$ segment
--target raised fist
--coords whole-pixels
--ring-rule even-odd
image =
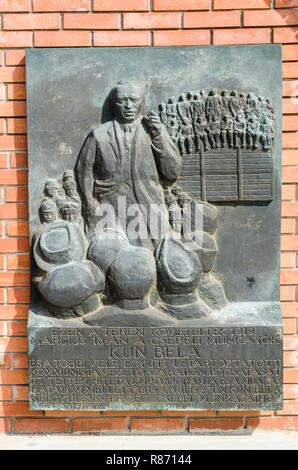
[[[152,138],[159,136],[161,133],[161,121],[158,115],[158,114],[153,111],[151,111],[145,116],[144,117],[144,121]]]

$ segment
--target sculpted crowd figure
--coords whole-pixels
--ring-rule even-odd
[[[159,107],[160,119],[167,129],[174,142],[178,145],[181,154],[191,154],[202,150],[207,151],[211,149],[226,148],[259,149],[267,152],[272,148],[274,136],[274,117],[272,103],[270,99],[265,100],[262,96],[258,97],[251,93],[243,93],[236,91],[211,89],[211,90],[190,91],[186,94],[180,95],[178,99],[170,97],[167,104],[161,103]]]

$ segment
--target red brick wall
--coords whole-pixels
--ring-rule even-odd
[[[298,368],[297,364],[298,274],[298,128],[298,8],[298,0],[0,0],[0,126],[0,262],[0,432],[4,433],[133,432],[191,432],[217,430],[224,431],[261,428],[266,429],[298,429]],[[29,297],[29,276],[27,190],[26,95],[24,57],[26,47],[157,46],[227,44],[261,44],[282,43],[283,69],[283,165],[282,250],[281,295],[285,337],[284,346],[284,407],[282,411],[211,412],[174,412],[168,411],[126,412],[79,412],[29,411],[28,390],[26,328]]]

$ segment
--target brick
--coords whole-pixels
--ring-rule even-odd
[[[7,204],[1,204],[0,207],[0,219],[23,219],[28,218],[28,204],[20,203],[11,203]]]
[[[70,428],[70,424],[68,419],[62,419],[64,418],[58,419],[45,418],[41,419],[15,419],[15,433],[19,434],[26,433],[65,433],[69,432]]]
[[[298,0],[275,0],[275,8],[293,7],[298,7]]]
[[[284,369],[284,383],[298,383],[298,369],[286,369],[288,368]]]
[[[0,419],[0,433],[10,434],[12,430],[11,419]]]
[[[296,100],[298,96],[298,80],[284,80],[282,85],[282,89],[283,97],[291,97],[291,98]]]
[[[178,31],[153,31],[154,42],[154,46],[167,46],[200,45],[210,45],[210,34],[209,30],[180,30]]]
[[[285,351],[283,354],[283,361],[284,367],[296,367],[298,366],[297,357],[297,352],[295,351]]]
[[[22,101],[9,101],[5,102],[0,102],[0,116],[7,117],[13,117],[26,116],[26,103]],[[13,137],[9,137],[10,140]]]
[[[282,110],[283,114],[294,114],[298,112],[298,99],[284,98],[282,102]]]
[[[293,43],[298,42],[298,33],[297,35],[298,29],[296,28],[292,28],[288,27],[290,28],[274,28],[273,31],[273,42],[276,43]]]
[[[295,300],[295,287],[291,286],[281,286],[280,289],[280,300],[283,301],[290,301]]]
[[[298,78],[298,63],[294,62],[284,62],[282,66],[282,72],[283,78]],[[297,20],[298,22],[298,19]]]
[[[7,98],[10,100],[25,100],[26,98],[26,85],[22,83],[8,83],[7,88]]]
[[[29,255],[8,255],[7,258],[7,269],[11,270],[12,269],[29,269],[30,267],[30,259]]]
[[[246,28],[246,26],[283,26],[296,25],[298,22],[298,15],[296,10],[281,10],[277,11],[271,10],[269,11],[248,11],[244,12],[243,19],[243,24]]]
[[[228,27],[233,27],[240,26],[240,12],[192,12],[183,14],[183,28],[205,28]]]
[[[164,431],[171,432],[185,432],[185,418],[163,418],[148,418],[140,419],[132,418],[130,423],[131,425],[131,431],[142,432],[166,432]]]
[[[11,321],[13,322],[8,322],[8,336],[18,336],[18,337],[27,335],[27,325],[25,321]]]
[[[0,0],[0,11],[3,12],[19,12],[30,11],[30,0]]]
[[[8,221],[6,225],[7,233],[8,236],[25,236],[29,234],[29,223],[26,221]]]
[[[297,182],[298,174],[298,168],[288,167],[286,167],[282,169],[282,179],[284,183],[295,183]]]
[[[32,33],[30,32],[9,32],[7,31],[3,32],[4,31],[0,32],[0,47],[4,48],[13,47],[31,47],[32,45]]]
[[[5,120],[0,118],[0,134],[4,134],[4,126]]]
[[[0,150],[27,150],[27,137],[22,135],[16,135],[12,136],[0,136]]]
[[[28,172],[25,170],[0,170],[0,184],[4,185],[8,185],[27,184],[28,182]]]
[[[128,416],[157,416],[158,414],[158,410],[147,411],[147,410],[138,411],[134,410],[126,410],[122,411],[103,411],[103,415],[106,416],[123,416],[121,417]]]
[[[27,386],[16,386],[15,385],[14,390],[15,401],[29,401],[29,387]]]
[[[11,319],[27,319],[28,317],[28,311],[29,309],[27,305],[6,305],[4,306],[0,306],[0,319],[6,319],[4,320]]]
[[[210,0],[154,0],[153,4],[154,10],[181,10],[185,11],[190,10],[210,10]]]
[[[26,369],[28,366],[28,358],[27,354],[13,354],[12,357],[12,368],[15,369]]]
[[[298,133],[292,132],[288,132],[290,133],[283,133],[282,138],[282,148],[294,148],[298,147]]]
[[[32,410],[29,409],[29,404],[27,403],[7,403],[4,402],[0,403],[0,416],[15,416],[13,417],[22,416],[42,416],[43,412],[42,411]]]
[[[9,386],[0,386],[0,401],[10,401],[13,399],[12,388]]]
[[[298,348],[298,336],[291,335],[293,336],[285,336],[284,338],[284,342],[283,346],[284,350],[295,350],[295,352]]]
[[[286,216],[291,217],[291,216],[296,217],[298,217],[298,202],[283,202],[282,205],[282,216]]]
[[[3,14],[3,30],[31,30],[53,30],[60,29],[60,14],[53,14]]]
[[[284,150],[282,153],[282,165],[285,166],[293,166],[298,165],[298,150]]]
[[[4,289],[0,289],[0,303],[2,303],[2,305],[5,301],[4,293]]]
[[[282,200],[291,200],[295,199],[296,187],[295,185],[290,185],[286,184],[288,185],[282,185]],[[12,188],[6,188],[9,189],[14,189]],[[6,199],[7,201],[7,198]],[[298,216],[298,213],[297,214]]]
[[[211,410],[195,411],[184,411],[186,410],[177,411],[169,410],[171,411],[166,410],[162,410],[161,413],[162,416],[169,416],[186,417],[193,416],[191,417],[198,416],[214,416],[216,415],[216,411]]]
[[[6,86],[4,83],[0,83],[0,100],[5,100],[5,96]]]
[[[284,334],[293,334],[297,333],[297,320],[295,319],[283,319],[283,324]]]
[[[150,7],[150,0],[125,0],[125,2],[122,0],[93,0],[93,11],[100,11],[104,12],[105,11],[109,12],[112,11],[149,11]]]
[[[298,131],[298,117],[294,115],[285,115],[287,116],[283,116],[282,123],[283,121],[283,130],[292,131]]]
[[[117,432],[126,431],[127,427],[126,424],[128,419],[124,418],[91,418],[83,419],[75,418],[72,420],[73,428],[73,432],[80,432],[84,433],[84,432],[88,433],[93,432]]]
[[[139,30],[144,29],[178,29],[180,26],[180,14],[172,12],[173,13],[124,13],[123,18],[123,29],[135,29]]]
[[[7,238],[3,239],[0,239],[0,253],[15,253],[19,252],[21,253],[28,252],[29,250],[29,242],[28,238]]]
[[[7,168],[8,164],[8,153],[0,153],[0,168]]]
[[[85,411],[87,410],[79,411],[70,411],[66,410],[62,411],[54,410],[46,410],[45,412],[45,416],[52,417],[79,417],[79,416],[83,418],[88,417],[99,417],[100,415],[100,411]]]
[[[198,418],[189,419],[189,432],[198,431],[212,431],[216,432],[229,431],[233,430],[234,431],[239,431],[243,429],[243,418],[205,418],[207,419]]]
[[[33,12],[47,12],[58,11],[56,12],[65,11],[90,11],[90,0],[37,0],[33,0]]]
[[[9,363],[11,362],[10,359],[10,354],[5,354],[3,355],[4,359],[4,366],[2,363],[2,369],[10,369],[11,364]],[[2,361],[3,363],[3,360]]]
[[[5,385],[6,384],[10,384],[14,385],[21,384],[28,384],[28,372],[24,370],[11,370],[3,371],[4,370],[0,371],[1,383]]]
[[[5,53],[5,63],[7,66],[20,65],[25,65],[25,51],[24,49],[18,50],[13,50],[15,49],[9,50],[8,48]]]
[[[257,410],[257,411],[252,410],[246,411],[242,410],[238,410],[236,411],[218,411],[218,416],[229,417],[240,417],[256,415],[272,415],[273,413],[273,411],[261,411]]]
[[[64,29],[86,29],[91,30],[96,29],[111,30],[120,28],[120,14],[113,13],[109,14],[85,14],[75,13],[73,14],[64,14],[63,25]]]
[[[4,255],[0,255],[0,269],[4,269],[5,263],[5,257]]]
[[[25,82],[26,78],[25,69],[26,68],[22,66],[18,66],[16,67],[4,67],[0,69],[0,81],[7,83],[8,82]]]
[[[94,46],[151,46],[150,32],[144,31],[115,31],[97,32],[93,32]]]
[[[295,253],[285,252],[287,253],[281,253],[281,258],[280,260],[281,264],[281,268],[291,268],[295,267]]]
[[[24,187],[8,187],[5,189],[6,201],[7,202],[13,202],[15,201],[20,202],[24,202],[28,201],[28,188]]]
[[[298,427],[298,417],[279,417],[277,416],[273,418],[264,417],[256,418],[247,418],[247,429],[250,430],[258,428],[258,429],[269,430],[279,429],[280,430],[297,431]]]
[[[270,3],[266,0],[214,0],[214,9],[224,10],[229,9],[227,10],[240,9],[266,9],[270,8]]]
[[[10,156],[10,167],[13,168],[27,168],[28,166],[28,157],[26,153],[11,153]]]
[[[283,389],[284,400],[285,399],[297,399],[298,395],[298,385],[286,384],[284,384]]]
[[[91,39],[89,31],[61,31],[57,32],[49,31],[36,31],[34,34],[34,46],[37,47],[82,47],[91,45]]]
[[[283,45],[282,48],[282,60],[285,61],[293,61],[298,60],[298,45]]]
[[[8,303],[29,303],[30,301],[30,290],[28,289],[18,288],[20,289],[9,289],[7,290],[8,298]]]
[[[0,272],[0,287],[12,286],[16,287],[21,286],[29,286],[29,273],[27,272]]]
[[[213,35],[213,42],[215,45],[236,44],[261,44],[270,43],[270,29],[262,28],[251,28],[247,29],[236,29],[218,30],[214,30]]]
[[[285,303],[281,303],[281,308],[283,317],[298,317],[298,305],[295,301],[295,303],[289,303],[283,302]]]

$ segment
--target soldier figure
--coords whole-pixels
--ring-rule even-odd
[[[55,222],[59,217],[57,207],[55,203],[49,199],[43,199],[45,200],[41,203],[40,210],[40,214],[41,222],[44,224],[49,224]]]
[[[201,148],[201,143],[202,143],[204,150],[207,151],[208,149],[208,138],[206,130],[206,125],[207,123],[204,115],[200,115],[197,120],[194,124],[195,141],[196,149],[198,152]]]
[[[206,111],[207,117],[212,118],[210,117],[216,116],[216,117],[218,121],[219,115],[220,117],[222,107],[221,104],[221,99],[216,90],[212,88],[207,99],[206,104]]]
[[[217,115],[213,115],[215,116],[212,116],[208,124],[208,127],[206,127],[211,144],[212,149],[213,148],[219,148],[220,146],[220,125],[219,116]]]
[[[272,122],[268,117],[264,117],[262,122],[261,125],[261,134],[260,139],[263,146],[264,150],[269,150],[272,146],[273,135]]]
[[[258,147],[260,136],[260,125],[255,115],[253,114],[249,120],[247,122],[247,144],[248,148],[252,148],[255,149]]]
[[[191,104],[186,98],[186,94],[182,94],[179,98],[178,104],[177,105],[178,115],[180,116],[182,123],[187,124],[192,121]]]
[[[231,93],[231,94],[229,102],[229,108],[232,115],[235,118],[240,111],[241,109],[241,100],[238,94],[238,92],[237,90],[233,90]]]
[[[193,96],[192,107],[193,117],[193,121],[195,122],[198,120],[199,116],[204,116],[205,118],[205,101],[202,97],[197,94],[194,94]]]
[[[230,115],[225,113],[222,117],[220,124],[221,134],[220,132],[221,138],[221,140],[223,148],[227,148],[229,145],[231,148],[233,141],[233,122]]]
[[[234,122],[234,143],[235,147],[239,147],[243,148],[245,145],[246,125],[246,123],[245,118],[243,113],[236,115],[236,119]]]
[[[48,199],[55,203],[59,212],[63,204],[64,200],[64,199],[60,194],[59,196],[59,191],[60,187],[56,179],[52,178],[48,178],[46,181],[44,189],[45,199]]]
[[[228,90],[222,90],[221,94],[221,98],[222,114],[227,116],[228,115],[230,114],[229,103],[230,99]]]
[[[167,126],[168,122],[166,110],[166,107],[165,103],[161,103],[159,106],[159,114],[161,122],[166,126]]]
[[[170,123],[171,127],[175,127],[177,130],[178,126],[178,121],[177,108],[177,104],[175,100],[175,97],[170,97],[166,106],[166,113],[168,118],[167,119],[168,123]]]

